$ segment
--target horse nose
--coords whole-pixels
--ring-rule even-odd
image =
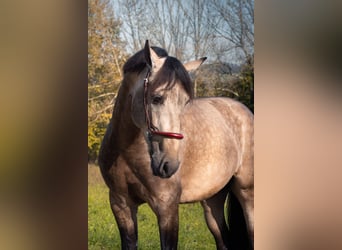
[[[168,178],[172,176],[178,169],[179,165],[179,163],[175,161],[170,161],[164,158],[165,159],[160,159],[162,160],[158,162],[152,161],[152,164],[153,174],[162,178]]]
[[[159,176],[163,178],[168,178],[170,177],[178,170],[179,164],[180,163],[176,162],[163,161],[160,167],[159,171],[160,175]]]

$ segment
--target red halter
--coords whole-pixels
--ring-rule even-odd
[[[171,139],[177,139],[179,140],[184,138],[183,134],[178,133],[170,132],[159,131],[159,129],[153,125],[150,116],[150,114],[147,101],[148,97],[148,87],[150,72],[150,70],[148,70],[148,71],[145,78],[144,79],[144,106],[146,121],[148,132],[151,135],[155,135],[160,136]]]

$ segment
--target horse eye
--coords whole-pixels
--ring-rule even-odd
[[[157,95],[153,95],[152,98],[152,104],[157,105],[162,104],[163,102],[163,96],[159,95],[155,94]]]

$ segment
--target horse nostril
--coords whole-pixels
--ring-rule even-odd
[[[167,160],[165,158],[161,160],[155,159],[157,158],[152,158],[152,165],[151,163],[153,174],[156,176],[158,176],[162,178],[168,178],[172,176],[177,170],[179,166],[179,164],[180,163]]]
[[[160,172],[162,176],[168,176],[169,172],[169,166],[168,162],[163,162],[165,163],[161,164]]]

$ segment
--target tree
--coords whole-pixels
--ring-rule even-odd
[[[210,18],[210,22],[215,34],[215,41],[216,54],[219,60],[224,55],[229,53],[234,55],[234,57],[244,63],[254,54],[254,0],[228,0],[224,1],[220,0],[210,0],[208,1],[211,11]]]
[[[232,92],[226,96],[231,97],[243,103],[244,104],[254,113],[254,58],[255,57],[251,56],[247,58],[246,62],[242,67],[242,69],[237,82],[231,87]],[[234,94],[232,96],[232,93],[236,93]]]
[[[128,49],[132,54],[142,48],[146,39],[150,40],[151,44],[162,47],[172,55],[183,61],[195,59],[206,56],[212,61],[245,63],[248,57],[254,53],[254,0],[190,0],[186,1],[178,0],[165,0],[161,1],[157,0],[144,1],[134,0],[120,0],[113,2],[117,5],[116,9],[119,16],[124,25],[123,34],[124,39],[127,43]]]
[[[145,30],[144,22],[146,18],[146,4],[144,1],[134,0],[119,0],[114,2],[117,6],[116,7],[118,15],[123,23],[124,27],[122,34],[126,42],[128,47],[128,51],[132,53],[136,52],[143,48],[145,38],[144,34]]]
[[[230,97],[243,103],[254,113],[254,61],[253,56],[249,57],[244,65],[242,65],[241,69],[237,69],[236,65],[232,65],[220,63],[215,63],[203,65],[199,70],[197,82],[197,93],[198,97],[211,96]],[[237,74],[236,71],[240,71]]]
[[[191,54],[191,58],[197,59],[201,57],[208,56],[208,52],[210,51],[212,39],[214,38],[214,33],[212,27],[208,24],[210,24],[210,10],[208,5],[206,1],[200,0],[193,0],[185,1],[178,0],[178,4],[181,6],[182,12],[186,21],[182,24],[187,26],[187,32],[188,40],[192,48],[193,54]]]
[[[207,6],[203,0],[178,1],[170,0],[165,0],[161,1],[157,0],[144,1],[132,0],[121,0],[117,2],[117,10],[124,25],[123,36],[128,45],[128,49],[132,54],[143,48],[145,40],[150,40],[151,44],[162,47],[167,50],[170,55],[177,57],[180,61],[185,61],[205,56],[208,52],[210,44],[211,32],[208,19],[209,19]]]
[[[121,24],[118,20],[114,18],[113,6],[111,4],[110,0],[88,0],[88,160],[95,161],[97,157],[101,139],[104,133],[112,111],[113,105],[122,76],[121,69],[126,57],[123,49],[124,45],[119,37]]]

